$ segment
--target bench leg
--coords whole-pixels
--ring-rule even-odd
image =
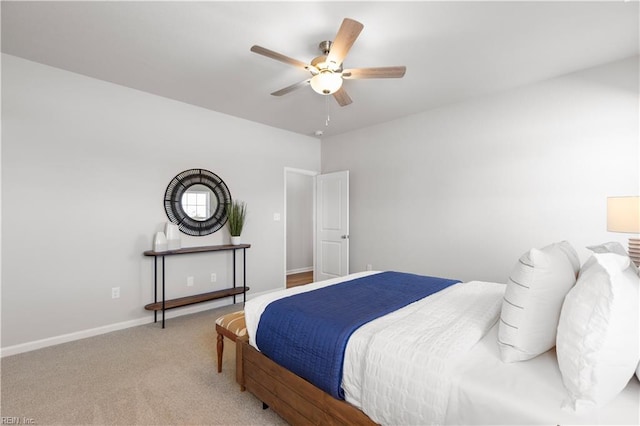
[[[222,370],[222,361],[224,346],[223,338],[224,340],[224,338],[222,334],[218,333],[217,338],[217,364],[218,372],[219,374]]]

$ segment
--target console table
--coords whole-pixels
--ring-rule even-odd
[[[246,249],[250,247],[250,244],[240,244],[238,245],[220,245],[193,247],[158,252],[153,250],[145,251],[143,255],[154,257],[154,303],[148,304],[143,308],[154,311],[154,323],[157,322],[157,315],[158,311],[162,311],[162,328],[165,328],[165,310],[228,297],[233,297],[233,302],[236,303],[236,295],[243,294],[243,304],[246,300],[246,291],[250,289],[246,285]],[[233,287],[215,291],[190,296],[167,300],[165,296],[165,257],[168,256],[221,251],[233,251]],[[237,287],[236,282],[236,254],[238,250],[242,250],[243,260],[243,283],[242,287]],[[158,258],[161,258],[162,267],[161,270],[162,300],[158,302]]]

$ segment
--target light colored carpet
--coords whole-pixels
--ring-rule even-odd
[[[228,425],[287,424],[284,420],[270,410],[263,410],[261,402],[248,392],[241,392],[235,380],[235,345],[226,338],[222,373],[217,373],[215,319],[224,313],[239,309],[233,305],[208,311],[166,320],[166,329],[161,329],[160,323],[145,325],[4,358],[1,362],[1,416],[33,419],[34,424],[94,425],[111,424],[134,425],[196,425],[221,424]]]

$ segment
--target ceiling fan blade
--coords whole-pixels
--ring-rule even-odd
[[[333,93],[333,96],[339,105],[343,107],[348,105],[352,103],[352,99],[349,96],[346,91],[342,86],[337,92]]]
[[[332,44],[328,55],[327,56],[327,62],[333,62],[338,65],[342,64],[349,51],[363,28],[363,24],[354,20],[345,17]]]
[[[282,62],[288,64],[304,69],[308,69],[309,65],[303,62],[273,51],[257,45],[253,45],[250,50],[253,52]]]
[[[345,79],[358,79],[381,78],[402,78],[405,74],[406,70],[406,66],[395,66],[391,67],[363,68],[347,69],[342,72],[342,77]]]
[[[310,83],[310,79],[307,79],[284,88],[272,93],[271,94],[271,95],[276,96],[281,96],[289,93],[302,87],[308,86]]]

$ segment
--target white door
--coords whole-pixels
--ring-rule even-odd
[[[314,273],[314,281],[318,281],[347,275],[349,271],[349,171],[343,171],[316,176],[316,263]]]

